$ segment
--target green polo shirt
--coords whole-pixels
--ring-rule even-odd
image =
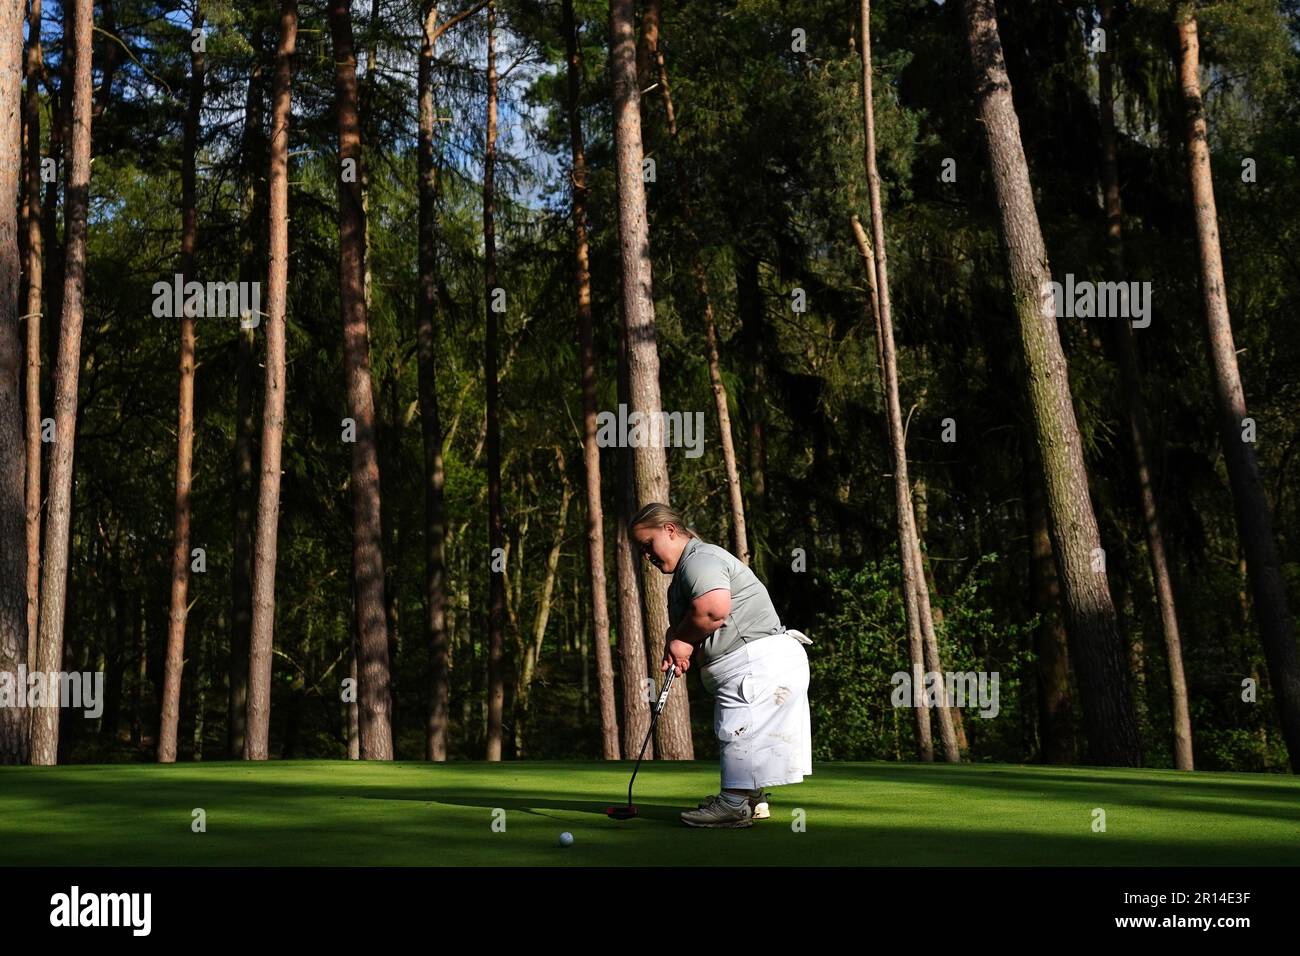
[[[667,596],[670,624],[675,626],[685,617],[694,599],[712,590],[726,588],[731,594],[731,611],[721,627],[701,643],[695,662],[700,666],[708,664],[747,642],[781,632],[782,626],[765,586],[750,569],[724,548],[691,537],[684,549],[672,577]]]

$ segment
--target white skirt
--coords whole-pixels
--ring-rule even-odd
[[[791,630],[741,645],[699,671],[705,688],[715,696],[715,730],[720,746],[722,789],[755,789],[801,782],[804,776],[812,773],[810,717],[808,697],[809,665],[803,643],[812,643],[799,631]]]

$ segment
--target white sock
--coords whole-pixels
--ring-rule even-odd
[[[738,808],[742,806],[746,803],[746,795],[733,793],[723,790],[721,794],[723,801],[733,808]]]

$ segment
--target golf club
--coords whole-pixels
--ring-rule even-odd
[[[651,724],[644,741],[629,785],[627,807],[617,806],[607,808],[607,815],[613,819],[629,819],[636,816],[638,811],[632,801],[632,792],[634,781],[647,746],[652,735],[659,716],[665,707],[668,696],[676,675],[675,667],[670,667],[660,695],[653,714]]]

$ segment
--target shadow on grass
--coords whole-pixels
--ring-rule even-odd
[[[1290,785],[1244,780],[1224,780],[1188,774],[1180,777],[1152,777],[1140,770],[1078,771],[1071,768],[1014,769],[984,768],[977,765],[913,765],[871,764],[870,781],[949,789],[992,790],[1016,794],[1038,794],[1060,799],[1101,805],[1105,801],[1156,809],[1232,814],[1255,818],[1300,822],[1300,781]],[[1066,771],[1063,775],[1052,775],[1058,769]],[[1300,829],[1296,844],[1300,848]]]
[[[626,821],[608,820],[605,809],[623,803],[632,763],[381,765],[272,762],[267,764],[145,766],[0,773],[0,863],[8,865],[615,865],[1048,866],[1296,865],[1300,841],[1278,840],[1279,826],[1300,820],[1300,788],[1273,781],[1143,775],[1142,771],[892,764],[819,765],[806,783],[775,791],[772,818],[744,831],[693,830],[680,824],[678,813],[694,804],[700,776],[715,780],[716,764],[665,762],[642,768],[634,795],[639,817]],[[1090,833],[1087,810],[1098,805],[1111,811],[1110,833]],[[190,809],[200,805],[209,813],[209,833],[190,835]],[[491,833],[489,813],[497,807],[508,811],[509,835]],[[1135,826],[1114,808],[1139,808],[1159,813]],[[553,840],[563,828],[578,835],[578,847],[558,852]],[[797,807],[806,811],[807,832],[793,830],[788,812]]]

